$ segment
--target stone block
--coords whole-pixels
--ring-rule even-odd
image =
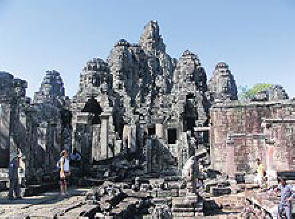
[[[244,178],[245,179],[245,183],[248,184],[253,184],[255,180],[255,175],[251,174],[246,174]]]
[[[217,186],[218,182],[219,181],[213,180],[215,181],[208,181],[206,182],[205,180],[205,190],[206,192],[210,192],[211,187],[213,187]]]
[[[171,196],[174,197],[178,197],[179,195],[179,190],[177,189],[172,189],[171,192]]]
[[[167,205],[169,201],[167,199],[163,198],[153,198],[152,201],[153,204],[158,205]]]
[[[231,189],[229,187],[227,188],[222,188],[215,187],[211,188],[210,194],[214,195],[212,196],[217,196],[226,195],[231,193]]]
[[[181,197],[185,197],[187,193],[186,189],[180,189],[179,192],[179,196]]]
[[[195,216],[195,212],[183,212],[182,215],[183,217],[187,217],[191,218]]]
[[[160,191],[157,193],[157,197],[170,197],[171,196],[171,192],[169,191]]]

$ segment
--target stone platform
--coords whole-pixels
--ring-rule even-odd
[[[60,196],[58,192],[52,192],[44,193],[38,196],[26,197],[21,200],[9,200],[6,198],[0,198],[0,218],[12,218],[10,217],[19,218],[63,218],[67,215],[67,218],[74,218],[90,212],[91,207],[95,208],[98,206],[90,206],[84,203],[85,196],[84,196],[88,189],[71,188],[69,191],[69,197],[64,197]]]

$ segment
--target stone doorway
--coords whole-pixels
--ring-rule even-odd
[[[176,144],[177,136],[177,129],[175,128],[171,128],[169,129],[168,130],[168,144]]]

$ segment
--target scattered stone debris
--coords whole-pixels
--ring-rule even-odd
[[[58,172],[56,165],[61,149],[68,149],[71,153],[74,148],[82,155],[81,165],[72,168],[71,184],[89,188],[88,193],[61,199],[55,196],[30,202],[29,197],[11,213],[11,204],[1,205],[0,216],[71,218],[79,217],[98,218],[200,218],[204,216],[230,218],[261,218],[275,215],[276,197],[271,197],[265,190],[276,184],[277,172],[293,177],[294,162],[293,137],[295,121],[295,100],[289,100],[286,91],[279,85],[271,87],[248,102],[239,102],[237,94],[237,86],[228,64],[220,61],[216,66],[212,77],[207,84],[206,72],[198,56],[187,49],[179,59],[171,58],[166,51],[166,46],[157,21],[150,21],[145,27],[138,44],[134,44],[122,39],[115,44],[107,60],[93,58],[86,63],[80,75],[79,89],[71,100],[66,96],[63,81],[58,71],[47,71],[39,89],[35,94],[33,101],[26,97],[27,82],[5,72],[0,73],[0,197],[7,196],[9,154],[19,151],[24,166],[20,177],[25,196],[35,196],[57,188]],[[267,171],[267,187],[260,190],[255,182],[256,158],[260,158]]]

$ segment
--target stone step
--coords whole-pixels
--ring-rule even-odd
[[[152,198],[152,203],[156,205],[158,205],[162,204],[163,205],[168,204],[172,201],[170,200],[165,199],[167,198],[154,198],[153,200]]]
[[[197,212],[173,212],[172,215],[173,219],[177,219],[190,218],[201,218],[203,217],[203,213]]]
[[[8,179],[9,178],[9,174],[5,172],[0,172],[0,178],[3,179]]]
[[[9,169],[7,168],[0,168],[0,173],[8,173]]]
[[[172,212],[195,212],[195,208],[172,208]]]
[[[25,189],[25,194],[23,195],[28,196],[34,196],[39,194],[44,193],[48,191],[55,190],[53,189],[58,189],[59,187],[58,183],[47,183],[49,184],[32,185],[28,185]]]

